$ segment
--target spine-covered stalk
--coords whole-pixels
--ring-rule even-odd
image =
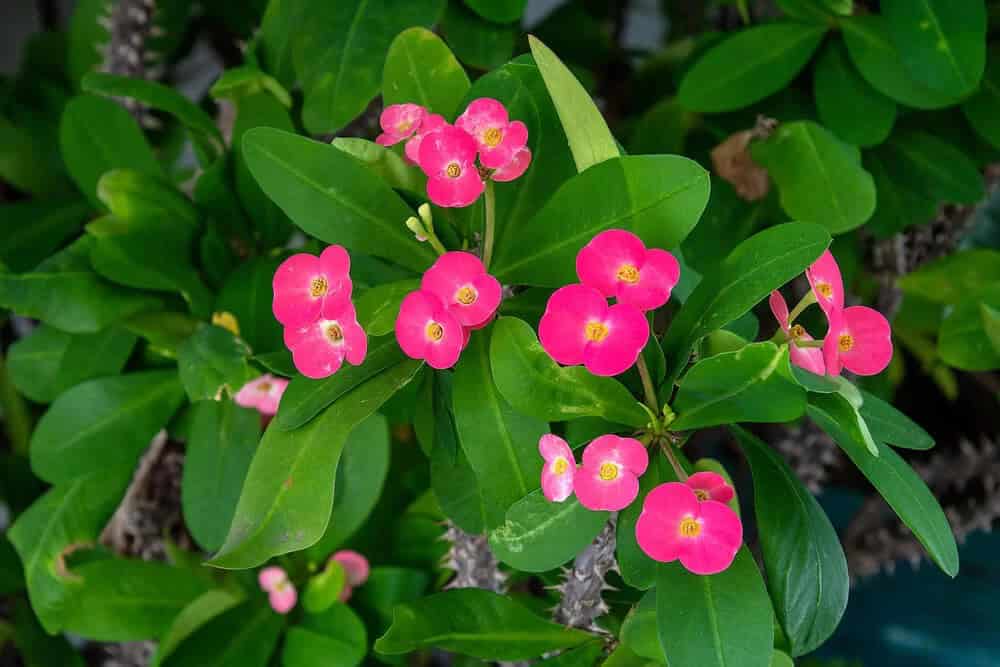
[[[617,571],[617,564],[615,559],[617,514],[612,514],[602,531],[588,547],[577,556],[571,569],[566,571],[564,581],[556,588],[561,594],[560,601],[553,613],[554,620],[565,625],[597,632],[603,632],[595,623],[596,619],[608,612],[608,606],[603,599],[603,592],[612,588],[605,581],[608,571]]]
[[[506,575],[500,571],[498,561],[490,549],[486,535],[468,533],[449,521],[444,537],[451,545],[445,557],[444,566],[455,571],[455,576],[446,588],[479,588],[499,593],[506,592]]]

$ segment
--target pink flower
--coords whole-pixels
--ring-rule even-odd
[[[276,566],[269,566],[261,570],[258,577],[260,588],[268,593],[269,601],[274,611],[280,614],[287,614],[295,605],[297,601],[297,592],[295,586],[290,582],[284,569]]]
[[[273,289],[272,311],[277,320],[286,327],[300,327],[315,321],[325,309],[335,312],[350,302],[352,290],[352,283],[349,275],[350,258],[346,250],[338,245],[331,245],[325,249],[319,257],[303,253],[293,255],[282,263],[275,272],[272,283]]]
[[[532,154],[529,148],[525,147],[516,152],[508,163],[494,170],[491,176],[492,180],[500,182],[506,182],[514,180],[521,176],[528,168],[532,159]]]
[[[295,366],[305,376],[314,379],[325,378],[337,372],[345,359],[353,365],[360,365],[364,360],[367,353],[367,336],[358,322],[353,305],[349,303],[338,311],[332,312],[326,308],[316,321],[300,327],[285,327],[284,332],[284,341],[286,346],[292,353]]]
[[[818,375],[825,375],[825,366],[822,349],[818,348],[799,348],[794,341],[813,341],[813,337],[800,325],[789,326],[789,311],[786,302],[780,292],[776,290],[770,294],[769,303],[772,313],[778,322],[781,329],[790,340],[789,351],[791,362],[799,367]]]
[[[893,355],[890,325],[884,316],[876,310],[862,306],[852,306],[841,311],[833,310],[830,314],[830,326],[822,349],[825,361],[826,370],[829,375],[839,375],[843,367],[859,375],[876,375],[887,367]]]
[[[442,115],[435,114],[427,114],[423,119],[417,132],[405,143],[404,153],[407,160],[414,164],[419,164],[419,151],[424,137],[428,134],[446,125],[446,122]]]
[[[413,359],[424,359],[432,368],[443,369],[452,367],[457,361],[467,339],[463,327],[454,315],[450,314],[445,303],[432,293],[422,290],[409,293],[402,301],[395,325],[397,341],[405,354]]]
[[[518,121],[510,122],[507,110],[499,101],[489,98],[480,98],[471,102],[463,114],[456,119],[455,125],[473,137],[478,145],[480,163],[486,168],[495,169],[509,165],[517,152],[524,148],[527,142],[528,132],[523,122]]]
[[[617,304],[609,307],[604,297],[595,288],[575,284],[562,287],[551,295],[539,325],[539,335],[542,346],[553,359],[564,365],[584,364],[589,371],[597,375],[610,376],[622,373],[635,363],[649,336],[649,327],[645,316],[636,306],[629,304]]]
[[[234,397],[237,404],[243,407],[257,409],[263,416],[274,416],[277,412],[281,397],[288,385],[288,380],[268,374],[264,374],[244,385]]]
[[[499,306],[502,296],[502,289],[498,280],[486,272],[481,260],[470,252],[452,251],[440,256],[433,265],[424,273],[421,283],[421,289],[437,296],[446,306],[449,312],[465,327],[477,327],[489,321]]]
[[[639,489],[638,477],[644,473],[648,465],[648,453],[638,440],[609,434],[596,438],[584,449],[582,466],[574,477],[574,489],[581,504],[588,509],[615,511],[624,509],[635,499]]]
[[[541,487],[545,498],[551,502],[562,502],[572,495],[576,470],[575,458],[572,451],[566,442],[561,438],[552,434],[543,434],[539,441],[539,451],[545,463],[541,473]]]
[[[833,310],[842,310],[844,306],[844,289],[840,269],[831,252],[827,249],[805,272],[820,307],[829,316]]]
[[[415,104],[408,103],[392,105],[385,108],[380,117],[380,123],[383,133],[377,136],[375,142],[384,146],[391,146],[412,136],[420,127],[423,120],[427,113],[423,107]]]
[[[724,503],[714,500],[699,501],[694,491],[685,484],[673,482],[658,485],[646,497],[636,527],[636,539],[641,549],[652,559],[662,562],[671,562],[678,559],[684,567],[695,574],[704,575],[716,574],[728,568],[742,544],[742,524],[735,512]]]
[[[472,204],[482,193],[485,186],[475,164],[477,146],[475,141],[468,133],[454,126],[445,125],[424,136],[419,146],[418,161],[421,168],[428,176],[427,193],[432,202],[443,207],[463,207]]]
[[[679,263],[669,252],[659,249],[648,249],[639,237],[625,230],[613,229],[599,233],[578,252],[576,263],[577,274],[583,284],[596,289],[606,297],[613,297],[622,303],[630,303],[645,311],[660,307],[669,300],[672,289],[678,282],[680,275]]]
[[[329,560],[337,562],[345,569],[346,581],[340,596],[340,601],[345,602],[351,597],[354,588],[361,586],[368,579],[370,572],[369,561],[362,555],[354,550],[342,550],[335,552]]]
[[[692,490],[699,501],[713,500],[723,503],[727,503],[734,498],[735,492],[722,475],[708,471],[702,471],[689,476],[685,483]]]

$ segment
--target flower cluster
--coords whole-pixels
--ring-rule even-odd
[[[246,408],[256,409],[264,419],[272,418],[277,412],[281,398],[288,384],[288,380],[268,374],[264,374],[244,385],[236,394],[234,399],[237,404]]]
[[[298,592],[285,570],[278,566],[267,566],[258,573],[258,582],[261,589],[267,593],[272,610],[280,614],[288,614],[298,602]],[[370,573],[370,567],[366,558],[358,552],[351,550],[341,550],[334,553],[328,560],[328,564],[336,563],[345,570],[345,583],[338,600],[346,603],[350,598],[354,589],[364,584]]]
[[[350,258],[346,250],[338,245],[330,245],[318,257],[305,253],[295,254],[283,262],[274,273],[272,309],[275,317],[284,327],[284,343],[292,353],[295,366],[306,377],[317,379],[325,378],[337,372],[345,360],[354,365],[362,364],[367,352],[367,336],[358,322],[352,299],[352,282],[350,278]]]
[[[510,121],[507,109],[496,99],[482,98],[472,101],[452,126],[441,117],[416,104],[399,104],[386,107],[379,120],[383,131],[375,140],[379,145],[390,146],[405,141],[404,154],[409,161],[418,165],[428,177],[427,194],[432,202],[443,207],[463,207],[472,204],[485,190],[485,179],[496,181],[511,181],[522,175],[531,162],[531,151],[527,146],[528,130],[522,121]]]
[[[828,250],[805,271],[811,290],[791,314],[783,297],[777,290],[772,293],[769,300],[770,306],[786,341],[790,342],[790,356],[792,363],[816,374],[839,375],[844,368],[859,375],[876,375],[887,367],[893,355],[890,325],[884,316],[876,310],[862,306],[843,307],[845,292],[839,266]],[[795,317],[811,303],[817,303],[825,314],[829,324],[828,331],[820,346],[812,344],[814,340],[801,325],[793,324]]]
[[[539,336],[542,346],[553,359],[564,365],[583,365],[595,375],[610,376],[622,373],[634,364],[648,340],[650,329],[644,312],[665,305],[680,276],[679,262],[668,252],[661,249],[647,249],[642,240],[628,231],[613,229],[598,234],[577,254],[576,267],[581,284],[567,285],[555,291],[549,300],[539,326]],[[607,298],[614,298],[616,303],[609,306]]]
[[[610,434],[601,436],[593,440],[583,451],[583,464],[578,468],[572,451],[564,440],[552,434],[546,434],[539,440],[539,450],[545,462],[542,469],[541,482],[543,493],[550,502],[562,502],[575,492],[580,504],[591,510],[619,511],[633,502],[639,491],[638,478],[646,471],[649,461],[646,449],[638,440]]]
[[[486,326],[495,314],[503,295],[499,281],[487,272],[481,260],[470,252],[452,251],[444,254],[424,273],[419,290],[409,293],[402,302],[395,324],[397,341],[405,354],[414,359],[423,359],[434,369],[445,369],[454,366],[468,341],[471,331]]]

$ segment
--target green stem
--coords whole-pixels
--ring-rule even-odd
[[[434,232],[427,233],[427,239],[432,248],[437,252],[439,256],[445,254],[447,251]]]
[[[641,352],[637,361],[637,368],[642,381],[646,402],[648,406],[652,410],[654,415],[659,413],[657,396],[647,364]]]
[[[688,476],[680,464],[675,454],[669,441],[665,440],[660,440],[661,450],[669,461],[679,481],[683,482],[687,480]]]
[[[0,353],[0,407],[13,451],[18,454],[24,456],[28,456],[31,428],[31,418],[27,405],[10,380],[6,367],[4,357]]]
[[[814,340],[810,341],[800,340],[794,340],[795,346],[801,348],[819,348],[823,347],[824,341],[822,340]]]
[[[800,314],[810,305],[817,302],[816,301],[815,293],[810,289],[802,298],[789,314],[788,322],[790,326]]]
[[[492,255],[495,229],[495,200],[494,185],[492,180],[487,180],[485,188],[485,212],[483,242],[483,252],[482,256],[484,267],[489,270]]]

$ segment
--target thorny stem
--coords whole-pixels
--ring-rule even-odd
[[[637,368],[642,381],[647,405],[653,411],[654,415],[658,413],[657,396],[652,380],[651,375],[643,354],[640,352],[637,362]]]
[[[487,180],[485,188],[485,212],[483,242],[483,253],[482,258],[485,269],[489,270],[492,255],[495,229],[495,200],[494,185],[492,180]]]
[[[660,444],[661,450],[670,463],[680,482],[686,481],[688,477],[687,473],[684,471],[673,451],[671,443],[666,439],[661,439]]]
[[[816,302],[815,294],[811,288],[802,298],[789,314],[788,323],[790,326],[798,316],[810,305]]]

